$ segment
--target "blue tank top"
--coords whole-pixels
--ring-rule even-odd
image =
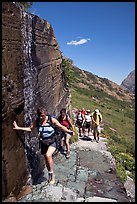
[[[54,132],[55,134],[55,130],[54,129],[48,121],[47,123],[43,125],[39,124],[38,127],[38,133],[39,133],[41,138],[45,139],[51,136],[51,134],[52,136]]]

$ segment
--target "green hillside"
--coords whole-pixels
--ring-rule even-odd
[[[108,147],[114,157],[115,157],[117,165],[117,173],[121,178],[124,182],[126,179],[126,175],[125,170],[128,170],[130,172],[130,176],[134,179],[135,175],[135,99],[133,94],[123,89],[118,85],[113,82],[108,80],[109,79],[99,77],[88,72],[80,69],[74,66],[72,61],[68,59],[64,58],[62,63],[62,67],[65,74],[68,85],[71,91],[72,98],[71,103],[72,108],[82,108],[89,109],[93,112],[96,108],[100,110],[103,116],[104,129],[101,134],[102,137],[108,138]]]

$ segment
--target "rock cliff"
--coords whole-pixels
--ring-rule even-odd
[[[122,81],[121,86],[122,87],[125,89],[126,89],[135,94],[135,70],[131,71],[127,77]]]
[[[44,161],[40,154],[36,137],[36,132],[27,134],[22,131],[16,132],[13,128],[12,122],[16,120],[19,126],[28,126],[32,121],[32,119],[35,115],[35,111],[39,106],[44,105],[51,114],[56,114],[62,107],[66,107],[69,104],[70,92],[67,86],[62,69],[62,56],[53,30],[50,24],[45,20],[24,11],[24,8],[11,2],[3,2],[2,5],[2,180],[3,198],[7,197],[10,194],[18,195],[24,185],[34,183],[44,168]]]

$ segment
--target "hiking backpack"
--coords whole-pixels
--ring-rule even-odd
[[[36,123],[39,136],[39,148],[41,145],[41,143],[43,143],[48,146],[53,143],[56,142],[58,146],[58,143],[60,143],[60,130],[53,124],[51,115],[48,115],[48,118],[47,123],[49,124],[49,128],[50,126],[53,127],[54,131],[53,135],[49,136],[49,137],[44,139],[43,141],[42,136],[39,131],[40,126],[41,127],[44,128],[44,124],[43,126],[39,124],[39,118],[36,119]]]
[[[61,116],[59,116],[58,120],[61,124],[62,121],[66,121],[68,123],[68,127],[66,128],[70,129],[71,127],[71,125],[68,119],[68,115],[66,115],[66,120],[62,120],[61,122]]]

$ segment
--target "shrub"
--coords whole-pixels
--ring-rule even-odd
[[[121,164],[122,163],[116,162],[116,173],[119,178],[120,178],[123,183],[127,180],[127,177],[126,172],[124,168]]]
[[[133,157],[126,153],[120,152],[122,153],[117,154],[115,157],[118,162],[121,163],[122,167],[123,165],[125,169],[130,171],[135,170],[135,159]]]
[[[112,141],[113,139],[116,143],[120,143],[121,139],[117,134],[111,134],[111,135]]]
[[[74,142],[78,141],[78,134],[76,129],[75,127],[74,133],[75,131],[75,135],[73,136],[71,136],[70,140],[70,144],[74,143]]]

